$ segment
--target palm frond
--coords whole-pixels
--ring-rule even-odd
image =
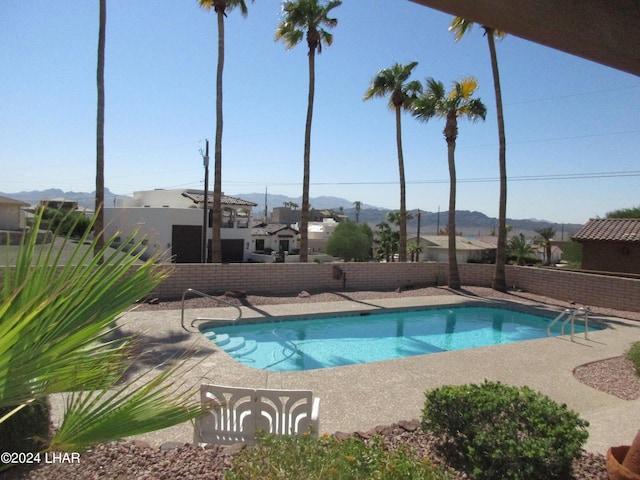
[[[79,392],[68,396],[63,421],[50,443],[49,451],[76,451],[83,450],[92,445],[157,430],[188,421],[193,419],[202,413],[193,388],[186,388],[184,383],[176,384],[170,379],[184,377],[185,372],[180,364],[156,375],[153,371],[146,372],[114,391]]]
[[[472,29],[474,23],[468,20],[461,17],[455,17],[450,24],[449,31],[452,31],[454,33],[455,37],[454,37],[456,42],[462,39],[465,34]]]
[[[41,212],[36,218],[32,230],[24,237],[14,268],[7,264],[0,294],[0,406],[19,406],[52,393],[88,391],[93,398],[106,394],[96,389],[109,391],[130,365],[131,339],[107,340],[107,336],[113,331],[116,318],[132,304],[147,295],[168,273],[167,268],[156,262],[155,257],[140,264],[144,240],[135,241],[135,233],[125,239],[118,248],[114,248],[115,236],[105,240],[103,248],[94,257],[95,241],[88,242],[89,229],[85,233],[64,265],[60,265],[61,257],[58,243],[52,242],[47,246],[37,246],[37,237],[42,218]],[[146,427],[180,421],[192,414],[184,414],[183,397],[166,395],[167,389],[159,386],[158,381],[168,378],[168,372],[141,390],[146,396],[128,396],[123,404],[132,411],[136,401],[149,403],[151,398],[158,402],[159,411],[167,413],[164,423],[155,420]],[[132,243],[137,254],[131,255],[124,250]],[[113,397],[109,397],[113,409],[118,405]],[[71,241],[67,235],[63,242]],[[101,264],[97,257],[105,259]]]

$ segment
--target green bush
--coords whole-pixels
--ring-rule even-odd
[[[384,449],[381,437],[373,437],[368,446],[360,440],[353,438],[341,441],[329,436],[314,438],[308,435],[283,437],[263,436],[257,446],[243,450],[234,459],[232,468],[225,476],[225,480],[253,480],[262,478],[320,480],[330,479],[367,480],[373,479],[398,480],[443,480],[453,478],[450,473],[432,465],[428,459],[415,459],[411,452],[404,449],[392,453]]]
[[[475,480],[496,479],[560,479],[569,478],[573,459],[580,455],[582,446],[588,437],[587,422],[581,419],[564,405],[559,405],[548,397],[527,387],[514,387],[495,382],[486,382],[480,385],[446,386],[427,392],[422,420],[423,428],[434,433],[439,440],[438,448],[450,464],[470,474]]]
[[[43,226],[47,227],[58,235],[73,237],[81,237],[90,227],[91,221],[84,213],[80,212],[53,209],[45,207],[43,215]]]
[[[634,367],[637,375],[640,376],[640,342],[636,342],[632,344],[632,345],[626,353],[625,357],[634,364]]]
[[[41,451],[47,446],[50,436],[51,423],[50,418],[50,405],[46,397],[37,400],[29,404],[0,424],[0,451],[34,453]],[[0,418],[12,411],[15,407],[0,407]]]

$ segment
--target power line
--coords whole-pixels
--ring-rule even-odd
[[[604,172],[572,173],[562,174],[536,175],[511,176],[506,179],[510,182],[533,181],[572,180],[607,178],[636,177],[640,176],[640,171],[621,171],[615,172]],[[310,182],[314,186],[365,186],[388,185],[394,185],[398,183],[397,181],[351,181],[347,182]],[[498,182],[500,177],[477,177],[475,178],[467,178],[457,179],[457,183],[483,183]],[[428,180],[425,179],[421,180],[411,180],[406,182],[406,184],[448,184],[450,179],[438,179]],[[224,181],[228,185],[264,185],[265,181],[253,181]],[[302,182],[275,182],[269,181],[268,184],[275,186],[300,186]]]

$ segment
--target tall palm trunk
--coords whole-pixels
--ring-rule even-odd
[[[96,254],[101,250],[104,244],[104,138],[105,95],[104,86],[105,51],[106,29],[106,0],[100,0],[98,52],[97,75],[97,117],[96,140],[96,181],[95,204],[96,220],[94,226],[94,233],[96,237],[94,252]]]
[[[447,119],[444,134],[447,144],[450,181],[449,211],[448,214],[448,252],[449,274],[448,286],[452,289],[459,290],[461,286],[460,278],[458,268],[456,250],[456,221],[455,217],[456,201],[456,181],[455,152],[457,133],[457,119],[456,112],[452,111],[447,115]]]
[[[223,123],[223,79],[224,57],[224,19],[226,2],[222,2],[225,4],[216,7],[218,34],[218,58],[216,84],[216,126],[214,150],[214,180],[212,214],[212,240],[211,257],[213,263],[221,263],[222,259],[221,248],[221,232],[222,210],[221,202],[222,192],[221,182],[222,170],[222,145]]]
[[[308,103],[306,119],[304,149],[303,184],[302,206],[301,217],[301,225],[300,232],[301,236],[300,247],[300,262],[308,262],[308,232],[309,212],[310,208],[309,201],[310,179],[310,152],[311,134],[315,88],[315,52],[318,44],[310,37],[309,42],[308,64],[309,72]],[[311,31],[307,34],[312,38],[313,32]]]
[[[396,136],[398,160],[400,188],[400,205],[399,228],[399,262],[406,262],[407,247],[406,242],[406,191],[404,165],[402,142],[401,117],[401,108],[397,105],[395,109],[396,117]]]
[[[486,36],[488,40],[493,74],[498,126],[499,144],[499,171],[500,181],[499,204],[498,227],[498,240],[496,254],[496,263],[494,275],[492,282],[492,288],[499,291],[506,291],[506,275],[505,271],[507,234],[506,227],[507,187],[506,158],[506,139],[505,134],[501,90],[495,43],[494,32],[492,28],[485,27]]]

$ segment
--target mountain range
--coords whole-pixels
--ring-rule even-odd
[[[43,199],[64,199],[78,202],[82,208],[94,209],[95,192],[68,192],[53,188],[45,190],[11,193],[0,192],[0,195],[36,205]],[[497,229],[498,220],[476,211],[456,211],[456,230],[466,236],[480,236],[489,235]],[[571,235],[581,228],[582,224],[562,224],[536,219],[506,219],[512,234],[521,233],[528,237],[534,236],[537,230],[550,226],[557,231],[556,239],[569,239]],[[332,210],[355,221],[356,217],[356,210],[353,202],[343,198],[330,196],[321,196],[310,199],[311,207],[318,210]],[[432,212],[420,211],[420,230],[422,235],[434,234],[443,229],[447,222],[447,212]],[[362,204],[360,209],[359,222],[370,224],[374,229],[376,224],[386,220],[386,215],[393,210]],[[253,216],[257,219],[263,218],[265,209],[265,193],[242,193],[232,195],[257,204],[253,209]],[[267,194],[266,199],[268,213],[275,207],[281,207],[286,202],[292,202],[301,205],[301,197],[291,197],[275,194]],[[112,193],[105,188],[105,205],[114,207],[116,199],[128,197]],[[414,218],[407,222],[408,234],[417,233],[417,209],[409,212]]]

